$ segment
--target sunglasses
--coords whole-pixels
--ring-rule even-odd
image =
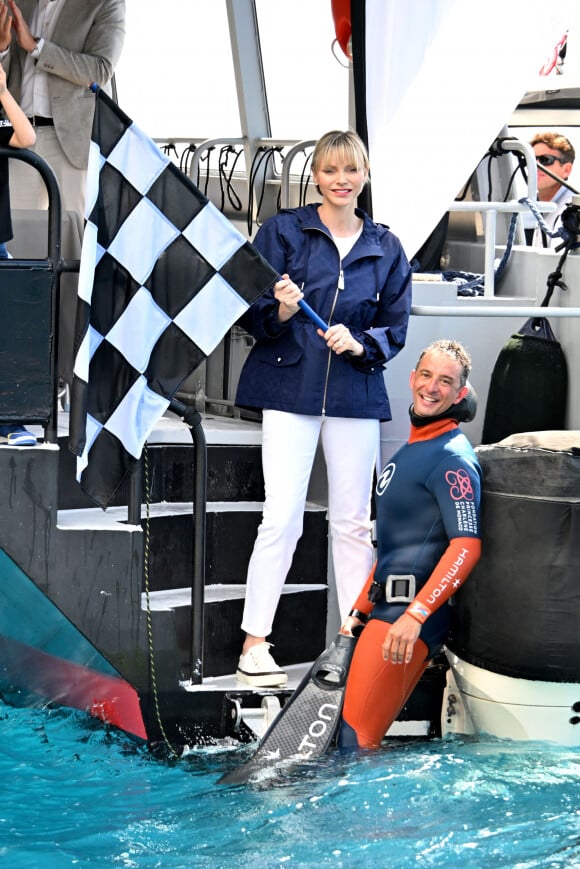
[[[551,155],[539,155],[535,157],[537,162],[538,163],[543,166],[552,166],[556,162],[563,164],[569,162],[566,158],[558,157]]]

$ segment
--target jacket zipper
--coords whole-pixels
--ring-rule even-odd
[[[331,325],[338,297],[339,291],[344,289],[344,275],[342,267],[342,260],[340,266],[338,283],[336,288],[333,302],[328,320],[328,324]],[[332,352],[329,348],[326,373],[324,386],[322,408],[322,415],[325,415],[326,410],[325,410],[327,394],[327,390],[331,363],[332,359]]]

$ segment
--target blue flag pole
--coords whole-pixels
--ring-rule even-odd
[[[298,304],[301,308],[313,321],[317,326],[325,332],[328,330],[329,326],[303,299],[298,301]]]

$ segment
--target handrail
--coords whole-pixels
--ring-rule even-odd
[[[191,685],[201,685],[203,681],[205,570],[206,513],[207,489],[207,445],[201,415],[195,408],[187,406],[174,398],[170,401],[170,409],[184,420],[190,429],[194,450],[193,537],[193,557],[191,591],[190,652],[189,668]]]
[[[502,317],[510,317],[519,316],[528,318],[555,317],[580,317],[580,308],[543,307],[509,306],[472,305],[466,299],[466,306],[463,311],[459,306],[426,306],[420,305],[411,307],[411,314],[419,316],[446,316],[469,317],[487,316]]]
[[[52,302],[52,350],[50,354],[50,378],[52,385],[51,411],[45,430],[46,441],[53,444],[57,442],[58,398],[58,385],[57,381],[58,361],[60,294],[60,276],[63,269],[63,262],[61,258],[61,227],[62,211],[60,191],[57,179],[50,165],[41,157],[32,151],[10,147],[0,147],[0,157],[19,160],[30,165],[38,171],[46,187],[48,196],[48,258],[42,261],[48,262],[55,275],[55,284]]]
[[[491,298],[495,297],[495,275],[497,212],[524,213],[530,210],[526,205],[516,200],[504,201],[476,201],[470,200],[466,202],[455,202],[450,205],[448,210],[455,212],[476,212],[485,213],[486,217],[485,224],[484,273],[484,297]],[[552,202],[537,202],[538,211],[549,213],[556,210],[557,206]]]
[[[536,156],[531,145],[529,143],[510,138],[502,138],[500,148],[503,150],[518,152],[524,154],[526,160],[528,196],[530,200],[537,200],[537,169]]]
[[[219,145],[246,145],[247,141],[246,137],[222,137],[216,138],[208,139],[198,144],[193,154],[189,171],[189,177],[195,182],[199,168],[199,164],[203,153]]]
[[[518,200],[502,201],[471,201],[451,202],[448,208],[449,212],[477,212],[485,214],[484,280],[484,297],[495,298],[495,273],[497,213],[528,213],[529,207]],[[283,156],[280,180],[280,207],[288,207],[290,198],[290,179],[293,160],[301,152],[315,144],[316,139],[295,140],[265,137],[254,140],[254,147],[276,147],[289,149]],[[534,202],[539,212],[547,214],[556,210],[556,205],[552,202],[537,202],[537,168],[533,149],[528,143],[507,137],[501,139],[501,149],[505,152],[518,152],[524,154],[528,176],[527,185],[527,198]],[[201,160],[207,151],[219,145],[249,145],[248,137],[217,137],[201,141],[197,146],[190,163],[189,176],[196,180]]]
[[[290,171],[293,160],[304,149],[315,145],[316,140],[312,139],[297,141],[293,139],[277,139],[269,137],[255,139],[255,147],[290,148],[283,156],[282,170],[280,180],[281,207],[287,207],[289,202],[290,180]],[[248,145],[249,143],[246,137],[219,137],[205,140],[198,144],[192,158],[189,171],[189,175],[192,180],[196,179],[200,162],[205,152],[219,145]]]
[[[529,211],[528,206],[518,200],[498,201],[478,201],[471,200],[464,202],[453,202],[447,210],[457,212],[463,211],[468,212],[474,212],[491,210],[499,212],[525,212]],[[537,201],[537,209],[541,212],[547,213],[555,211],[557,207],[556,203],[549,201]]]
[[[315,145],[316,140],[303,140],[292,147],[284,156],[282,167],[280,186],[281,206],[283,208],[289,207],[290,189],[290,171],[292,163],[296,155],[303,151],[308,147]]]

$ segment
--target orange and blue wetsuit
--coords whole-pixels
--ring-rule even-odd
[[[411,427],[410,439],[385,466],[377,482],[376,498],[377,562],[354,606],[353,612],[362,620],[369,619],[357,642],[346,686],[342,720],[338,741],[340,746],[377,747],[404,705],[432,657],[439,651],[446,638],[450,623],[449,600],[465,580],[480,556],[480,516],[481,472],[474,450],[454,419],[446,418]],[[419,637],[414,644],[411,658],[403,664],[384,659],[382,647],[393,623],[404,613],[421,624]]]

